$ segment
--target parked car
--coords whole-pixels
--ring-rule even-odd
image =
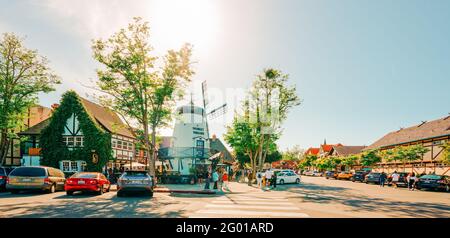
[[[151,176],[147,172],[143,171],[125,171],[122,175],[118,180],[117,187],[117,196],[119,197],[123,196],[126,192],[147,192],[150,197],[153,197],[153,192],[154,182]]]
[[[334,171],[326,171],[325,174],[325,178],[327,179],[334,178],[332,179],[337,179],[338,173]]]
[[[365,176],[370,172],[364,171],[355,171],[355,172],[352,177],[351,180],[353,182],[359,181],[360,182],[364,182],[365,178]]]
[[[425,175],[420,177],[416,185],[417,188],[422,190],[423,189],[428,189],[439,190],[449,192],[450,190],[450,178],[449,176],[439,175]]]
[[[370,173],[366,175],[364,181],[366,184],[371,183],[378,184],[380,183],[380,179],[381,173],[377,172],[370,172]]]
[[[7,177],[12,170],[11,168],[5,167],[0,167],[0,191],[5,191],[6,189],[6,187]]]
[[[341,172],[337,175],[337,179],[340,180],[350,180],[352,178],[353,174],[351,172],[343,171],[345,172]]]
[[[324,173],[315,170],[313,171],[306,171],[304,175],[309,176],[322,176],[323,174]]]
[[[397,183],[397,186],[402,186],[406,187],[408,186],[407,179],[408,173],[406,172],[399,172],[396,174],[399,174],[399,179]],[[392,173],[390,173],[387,177],[387,185],[391,186],[392,184]]]
[[[65,189],[67,195],[73,195],[73,193],[77,191],[84,192],[95,192],[100,195],[106,192],[110,192],[110,181],[102,173],[94,172],[80,172],[73,175],[68,179],[66,180]]]
[[[295,173],[291,171],[283,171],[279,173],[278,172],[277,179],[277,184],[279,184],[294,183],[299,184],[301,180],[301,177]]]
[[[25,166],[23,167],[18,167],[11,171],[8,177],[7,182],[6,188],[13,193],[19,193],[20,191],[31,190],[39,190],[48,192],[53,193],[60,190],[64,190],[65,179],[65,175],[61,170],[54,168],[50,167],[38,166]]]
[[[302,175],[308,176],[312,176],[312,172],[314,172],[309,170],[304,170],[302,173]]]

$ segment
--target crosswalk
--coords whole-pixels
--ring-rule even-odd
[[[203,208],[188,216],[191,218],[306,218],[310,216],[302,212],[300,208],[289,202],[287,198],[281,197],[266,197],[262,195],[230,195],[217,198],[207,204]]]

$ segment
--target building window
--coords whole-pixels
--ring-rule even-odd
[[[86,171],[87,167],[87,163],[84,161],[71,161],[65,160],[60,162],[60,169],[64,172],[73,172]]]
[[[132,143],[128,143],[128,148],[131,152],[133,149],[133,144]]]
[[[117,146],[117,141],[114,139],[112,139],[112,148],[116,148]]]
[[[61,161],[61,165],[62,163],[61,168],[62,166],[61,170],[64,172],[69,171],[70,169],[70,161]]]
[[[84,137],[82,136],[63,136],[63,143],[68,147],[83,147],[84,145]]]
[[[121,149],[122,147],[122,141],[117,141],[117,148]]]

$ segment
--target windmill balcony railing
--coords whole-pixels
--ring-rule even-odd
[[[197,147],[167,147],[165,148],[160,148],[158,151],[158,156],[159,160],[164,160],[178,158],[191,158],[206,159],[210,158],[213,154],[209,148]]]

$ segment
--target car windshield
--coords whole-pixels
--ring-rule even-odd
[[[441,179],[442,176],[436,175],[425,175],[419,178],[424,179],[434,179],[438,180]]]
[[[46,176],[46,173],[44,168],[30,167],[20,167],[22,168],[17,168],[13,170],[10,174],[10,176],[17,176],[34,177],[42,177]]]
[[[126,173],[125,171],[125,176],[140,177],[147,177],[147,172],[143,171],[127,171]]]
[[[380,175],[382,173],[370,173],[370,175]]]
[[[75,178],[97,178],[97,174],[95,173],[77,173],[72,176],[70,177]]]

